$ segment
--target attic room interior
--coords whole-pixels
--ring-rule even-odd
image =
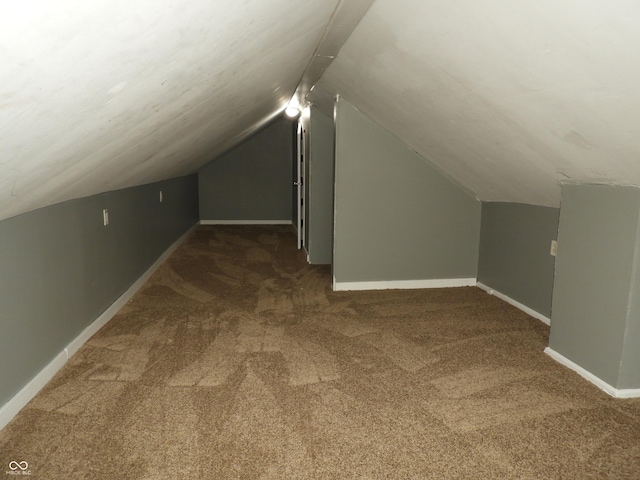
[[[640,105],[639,77],[640,5],[629,0],[553,2],[374,0],[275,0],[160,2],[145,0],[30,0],[4,3],[0,12],[0,366],[0,459],[7,474],[52,478],[257,478],[638,478],[640,473]]]

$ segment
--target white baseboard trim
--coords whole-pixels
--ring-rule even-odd
[[[290,220],[201,220],[200,223],[202,225],[291,225],[294,223]]]
[[[640,389],[617,389],[601,379],[549,347],[546,347],[544,352],[559,363],[569,368],[611,396],[617,398],[635,398],[640,397]]]
[[[89,326],[67,346],[68,356],[69,357],[76,353],[79,348],[112,318],[133,296],[138,291],[157,269],[161,264],[165,262],[168,258],[186,239],[198,226],[197,224],[192,227],[169,247],[143,274],[137,281],[133,284],[109,307]]]
[[[67,362],[70,357],[117,313],[134,295],[157,269],[186,239],[198,227],[197,223],[171,245],[138,280],[81,333],[74,339],[65,348],[10,400],[0,408],[0,430],[6,426],[15,416],[53,377]]]
[[[491,295],[493,295],[510,304],[521,310],[531,316],[541,321],[550,327],[550,319],[542,314],[519,302],[513,299],[502,293],[497,291],[486,285],[480,282],[477,282],[477,286]]]
[[[28,383],[0,409],[0,430],[2,430],[35,395],[40,391],[67,362],[68,358],[66,349],[64,349]]]
[[[334,277],[333,284],[333,291],[350,291],[373,290],[402,289],[421,289],[444,288],[459,287],[476,286],[476,278],[433,279],[429,280],[406,280],[384,281],[350,282],[336,282]]]

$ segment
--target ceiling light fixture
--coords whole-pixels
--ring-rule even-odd
[[[291,99],[285,110],[285,114],[289,117],[292,118],[296,118],[301,112],[300,104],[299,103],[298,99],[294,95]]]
[[[285,113],[288,117],[293,118],[297,117],[298,116],[300,112],[298,109],[294,107],[289,106],[285,109]]]

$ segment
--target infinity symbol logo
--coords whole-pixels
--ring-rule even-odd
[[[22,470],[23,471],[27,470],[29,464],[25,461],[20,462],[12,461],[9,464],[9,468],[14,471],[18,469]]]

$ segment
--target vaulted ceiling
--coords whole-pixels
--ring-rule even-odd
[[[560,200],[560,182],[628,184],[640,185],[640,1],[633,0],[545,0],[506,2],[499,0],[376,0],[317,87],[339,93],[482,200],[518,202],[557,207]]]
[[[25,0],[0,3],[0,219],[64,200],[191,173],[283,110],[293,93],[339,1],[259,0],[192,0],[183,2],[160,0]]]
[[[313,92],[324,92],[324,99],[337,92],[480,199],[558,206],[560,181],[640,185],[640,87],[640,4],[634,0],[531,1],[469,0],[375,0],[335,58],[318,49],[332,24],[341,42],[332,45],[336,53],[345,38],[335,14],[341,8],[348,13],[349,0],[193,0],[186,2],[147,0],[27,0],[0,4],[0,219],[60,201],[191,173],[280,113],[298,87],[320,79]]]

